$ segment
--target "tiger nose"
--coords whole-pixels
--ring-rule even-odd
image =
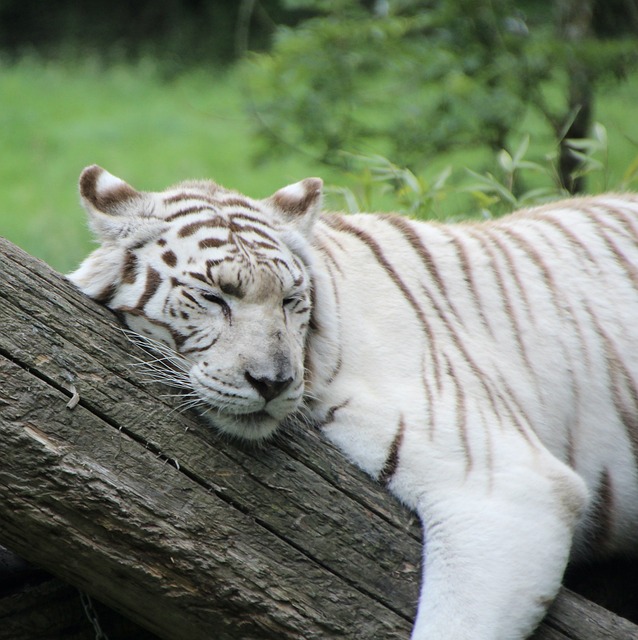
[[[258,393],[268,402],[281,394],[285,389],[289,387],[293,380],[292,376],[284,379],[271,379],[266,377],[256,378],[249,371],[245,371],[245,378]]]

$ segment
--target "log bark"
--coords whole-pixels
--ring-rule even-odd
[[[299,428],[256,450],[220,438],[192,415],[177,412],[165,389],[141,381],[133,363],[136,352],[111,314],[76,291],[64,278],[8,242],[0,241],[0,543],[164,639],[260,639],[407,638],[415,611],[420,575],[421,534],[416,519],[373,481],[351,465],[315,431]],[[638,638],[635,626],[602,610],[594,610],[595,626],[581,612],[591,604],[564,591],[537,635],[537,640],[616,638]]]

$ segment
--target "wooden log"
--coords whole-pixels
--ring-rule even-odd
[[[273,443],[256,449],[223,440],[192,415],[177,412],[165,389],[141,381],[134,359],[142,355],[128,341],[112,315],[76,291],[64,278],[6,241],[0,239],[0,543],[94,597],[160,637],[182,639],[407,638],[415,611],[420,575],[421,534],[416,519],[375,483],[348,462],[316,432],[302,428],[280,435]],[[588,635],[579,616],[578,626],[564,613],[581,601],[564,591],[559,600],[558,627],[551,616],[535,637],[539,640],[566,638],[630,638],[625,626],[622,635]],[[625,623],[597,610],[593,617],[611,619],[610,625]]]
[[[563,590],[562,594],[555,601],[549,611],[543,626],[535,636],[534,640],[547,637],[544,632],[545,628],[551,629],[553,633],[560,633],[559,637],[564,637],[576,640],[638,640],[638,626],[618,616],[612,614],[597,605],[574,593]]]

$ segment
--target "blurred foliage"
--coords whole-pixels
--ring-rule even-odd
[[[250,120],[243,108],[242,86],[233,70],[195,69],[167,78],[161,66],[148,59],[138,64],[105,64],[90,58],[75,62],[26,57],[13,64],[0,63],[0,146],[0,234],[61,271],[72,270],[93,246],[78,196],[77,181],[82,168],[95,162],[143,190],[159,190],[184,179],[209,178],[255,197],[266,197],[285,185],[319,173],[328,183],[340,179],[336,172],[292,156],[282,157],[255,172],[252,161],[254,146]]]
[[[594,21],[610,39],[568,46],[556,39],[545,1],[429,0],[140,0],[136,2],[0,0],[0,127],[3,152],[0,163],[0,233],[62,270],[73,268],[91,243],[77,200],[76,178],[84,165],[97,162],[145,189],[161,188],[182,178],[211,177],[258,198],[309,175],[321,175],[330,186],[326,206],[354,210],[399,210],[421,217],[452,219],[503,213],[517,205],[561,195],[554,119],[565,129],[565,91],[574,59],[582,60],[605,93],[595,116],[607,125],[609,145],[602,127],[572,141],[570,148],[594,189],[635,187],[638,172],[637,73],[622,85],[613,81],[632,69],[638,21],[629,10],[638,0],[581,0],[594,3]],[[251,56],[247,94],[245,79],[229,61],[262,47],[271,53]],[[258,150],[267,162],[254,166]],[[258,122],[261,136],[254,136],[254,122]],[[250,102],[252,118],[243,107]]]
[[[567,98],[574,62],[586,70],[588,85],[595,86],[625,77],[638,63],[637,34],[622,35],[617,32],[612,40],[589,37],[574,42],[558,36],[554,18],[546,3],[505,0],[377,0],[356,3],[345,0],[284,0],[288,8],[315,10],[315,15],[294,28],[279,27],[271,52],[254,56],[247,68],[253,110],[265,153],[297,149],[331,164],[349,166],[343,150],[367,154],[373,149],[402,166],[420,168],[436,155],[452,150],[481,146],[490,150],[496,163],[501,150],[510,148],[513,139],[520,138],[520,125],[531,110],[541,117],[557,142],[564,136],[574,116]],[[606,6],[617,7],[619,0],[611,0]]]
[[[332,187],[327,190],[329,200],[351,212],[370,211],[374,202],[386,195],[394,202],[396,211],[415,217],[432,220],[455,221],[479,218],[487,219],[499,216],[517,209],[541,204],[569,196],[558,176],[558,152],[548,154],[541,162],[529,159],[530,137],[525,134],[511,154],[505,150],[498,152],[495,170],[481,173],[468,169],[455,169],[449,165],[431,178],[413,173],[410,169],[396,165],[383,156],[349,156],[353,187]],[[583,175],[596,175],[605,190],[609,188],[620,191],[638,189],[638,153],[625,169],[619,182],[608,184],[608,144],[607,131],[601,123],[594,123],[592,137],[584,139],[571,139],[567,142],[579,156]],[[516,185],[532,185],[535,181],[529,177],[543,176],[542,187],[530,186],[516,189]]]
[[[485,147],[494,157],[521,136],[521,124],[532,110],[542,119],[556,141],[567,135],[582,137],[587,134],[576,120],[590,121],[589,109],[578,110],[568,96],[575,77],[583,75],[586,89],[627,75],[638,59],[638,0],[475,0],[238,0],[232,3],[207,0],[72,1],[0,0],[0,48],[6,58],[19,59],[25,52],[65,59],[99,59],[110,63],[151,58],[159,63],[163,75],[171,77],[189,68],[219,66],[235,60],[248,51],[264,51],[253,56],[248,72],[251,110],[256,119],[264,157],[293,150],[334,165],[344,166],[343,150],[358,153],[378,153],[405,167],[417,168],[449,150]],[[600,36],[576,40],[557,36],[559,15],[584,12],[592,7],[592,23]]]

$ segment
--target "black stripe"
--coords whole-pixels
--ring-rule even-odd
[[[178,332],[168,323],[148,317],[140,308],[124,306],[113,309],[123,325],[128,326],[124,313],[143,317],[146,321],[167,331],[172,338],[175,344],[175,347],[178,351],[188,337]]]
[[[624,271],[631,283],[634,289],[638,291],[638,270],[623,253],[611,236],[611,234],[605,232],[605,228],[611,231],[617,232],[614,228],[603,221],[597,219],[600,229],[600,234],[605,244],[609,250],[614,256],[619,267]]]
[[[260,210],[250,202],[244,198],[237,196],[233,197],[227,198],[219,201],[219,205],[225,207],[233,207],[237,206],[245,208],[254,211],[258,211]]]
[[[136,308],[142,310],[156,292],[163,280],[159,272],[148,265],[146,275],[146,282],[145,289],[136,306]]]
[[[596,318],[592,316],[598,333],[604,344],[614,406],[624,426],[632,448],[632,456],[638,465],[638,386],[614,345],[611,339],[604,331]]]
[[[601,474],[595,494],[594,503],[594,507],[591,516],[591,528],[590,537],[592,547],[597,551],[603,551],[612,538],[614,500],[613,487],[608,469],[604,469]]]
[[[100,304],[109,305],[112,300],[117,292],[117,286],[113,283],[111,283],[98,293],[93,296],[94,300]]]
[[[267,231],[260,227],[256,226],[253,224],[237,224],[235,221],[236,216],[233,216],[229,226],[232,233],[238,233],[240,234],[248,232],[252,233],[266,240],[270,244],[276,245],[277,243],[276,239],[271,234],[272,230],[269,226],[262,223],[262,227],[266,227]],[[249,245],[253,244],[255,241],[250,241],[243,237],[243,241]]]
[[[228,244],[228,239],[210,238],[206,238],[199,241],[198,245],[199,249],[217,248]]]
[[[217,337],[210,340],[206,345],[197,347],[183,348],[180,351],[180,353],[185,355],[188,354],[205,352],[217,343],[219,337]],[[183,341],[188,343],[190,336]]]
[[[399,275],[385,257],[378,243],[366,232],[348,223],[344,218],[335,215],[324,219],[333,229],[351,234],[367,245],[383,269],[400,291],[405,299],[415,312],[428,339],[431,352],[435,354],[435,340],[433,332],[424,313],[413,294],[405,284]],[[440,380],[440,373],[438,369],[438,364],[435,358],[435,377]]]
[[[513,241],[529,258],[534,265],[538,268],[554,308],[569,324],[575,327],[581,347],[581,352],[587,366],[591,365],[587,344],[578,314],[570,302],[569,296],[560,296],[559,288],[550,269],[543,258],[529,240],[521,235],[510,226],[499,227],[505,237]],[[543,224],[537,230],[550,244],[552,239],[543,233]],[[560,346],[566,354],[570,352],[561,341]],[[567,310],[563,307],[567,305]]]
[[[419,257],[431,278],[435,283],[439,293],[445,300],[447,304],[460,322],[460,316],[448,294],[444,281],[440,274],[434,258],[425,245],[418,234],[408,220],[398,215],[386,215],[381,217],[400,231]]]
[[[190,236],[203,228],[228,228],[228,223],[219,217],[216,217],[200,221],[193,222],[186,225],[179,230],[178,235],[181,238]]]
[[[490,266],[495,278],[502,306],[509,323],[512,336],[518,347],[519,353],[525,366],[531,375],[532,379],[536,378],[523,338],[524,332],[521,328],[520,319],[516,310],[517,305],[513,303],[506,286],[504,276],[497,261],[496,249],[501,250],[501,255],[505,255],[497,233],[493,234],[489,228],[483,228],[481,234],[476,233],[472,234],[479,242],[484,250],[491,257]],[[524,290],[516,275],[518,270],[514,264],[506,256],[505,260],[508,265],[508,274],[513,276],[518,289],[526,303],[528,309],[530,308]]]
[[[434,438],[436,427],[436,416],[435,409],[434,394],[429,383],[430,382],[426,374],[425,361],[422,361],[422,372],[421,376],[425,395],[426,404],[429,414],[428,434],[431,440]]]
[[[597,200],[591,203],[597,208],[603,211],[606,216],[613,218],[625,227],[625,234],[631,239],[638,237],[638,219],[636,215],[638,211],[632,209],[631,212],[634,215],[628,214],[626,206],[622,208],[618,206],[612,206],[603,200]],[[636,204],[636,200],[632,200],[632,204]],[[625,194],[624,198],[629,194]]]
[[[485,314],[481,301],[477,284],[475,280],[471,262],[468,254],[468,250],[462,239],[455,234],[453,227],[447,227],[439,227],[439,230],[445,233],[450,240],[455,249],[457,256],[460,268],[463,274],[463,278],[468,288],[469,293],[482,324],[490,336],[494,339],[495,335]]]
[[[316,237],[313,242],[317,247],[324,255],[327,259],[326,266],[332,265],[339,275],[343,275],[343,272],[334,255],[330,247],[319,241]],[[332,236],[329,240],[333,240]]]
[[[404,437],[405,425],[403,416],[401,416],[399,423],[397,432],[391,444],[388,456],[379,474],[378,481],[384,484],[388,484],[396,472],[399,462],[399,456]]]
[[[324,427],[334,422],[336,412],[346,407],[349,403],[351,399],[348,399],[337,405],[332,406],[327,412],[320,426]]]
[[[171,204],[185,200],[199,200],[218,207],[219,201],[211,196],[221,189],[218,185],[211,181],[206,181],[199,184],[201,185],[199,189],[196,188],[190,191],[186,190],[188,186],[184,185],[184,191],[168,197],[164,198],[164,204]]]
[[[190,215],[199,213],[203,211],[211,211],[214,213],[218,213],[218,209],[210,206],[202,205],[193,205],[193,206],[186,208],[169,215],[165,219],[166,222],[171,222],[182,217]]]
[[[465,397],[462,384],[456,375],[450,360],[446,357],[447,363],[448,373],[455,386],[456,396],[456,404],[455,408],[456,414],[456,424],[460,437],[466,461],[466,475],[470,472],[473,466],[473,461],[468,438],[468,432],[467,413]]]
[[[135,282],[137,275],[137,266],[138,262],[137,257],[135,253],[131,251],[127,251],[126,253],[121,276],[122,283],[127,284],[132,284]]]
[[[344,231],[357,237],[368,246],[386,272],[391,278],[415,311],[423,327],[428,340],[433,361],[434,374],[438,388],[442,388],[440,365],[437,359],[438,350],[436,340],[423,311],[410,291],[386,259],[376,241],[367,233],[347,223],[342,217],[332,216],[324,219],[337,231]],[[500,400],[503,407],[508,413],[512,424],[532,446],[533,438],[510,405],[509,397],[520,411],[520,404],[516,401],[512,388],[505,384],[505,397],[500,390],[494,391],[488,383],[489,377],[476,363],[451,324],[446,320],[445,315],[425,287],[424,291],[428,296],[433,308],[444,323],[449,332],[450,336],[468,365],[485,391],[496,416],[501,416],[497,400]]]

